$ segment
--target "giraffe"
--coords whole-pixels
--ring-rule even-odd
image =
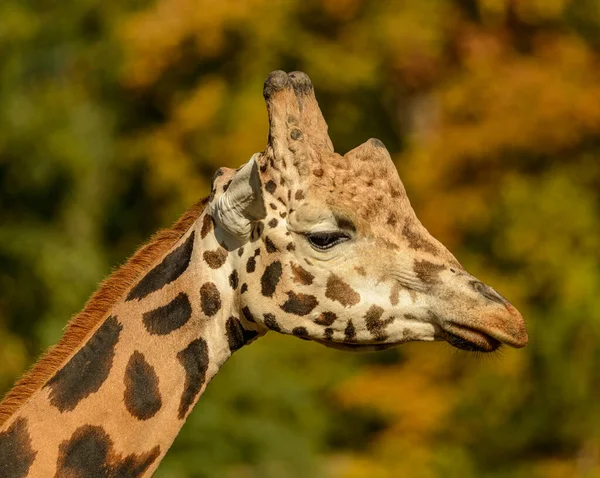
[[[213,179],[210,196],[191,208],[171,229],[159,233],[101,286],[67,328],[61,340],[10,391],[0,405],[0,477],[149,477],[157,468],[207,384],[233,352],[270,331],[293,335],[332,347],[351,351],[380,350],[411,341],[444,340],[456,348],[490,353],[502,345],[525,347],[528,338],[522,316],[504,297],[469,274],[442,244],[432,237],[416,217],[390,155],[381,141],[372,138],[343,156],[335,153],[309,77],[305,73],[275,71],[265,80],[264,91],[270,126],[267,147],[238,169],[219,168]]]

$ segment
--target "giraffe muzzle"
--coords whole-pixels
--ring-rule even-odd
[[[444,339],[451,345],[463,350],[487,352],[495,351],[503,344],[515,348],[521,348],[526,346],[528,342],[528,336],[522,316],[514,306],[507,302],[504,306],[506,311],[484,314],[468,325],[463,321],[445,321],[441,324],[444,331]]]

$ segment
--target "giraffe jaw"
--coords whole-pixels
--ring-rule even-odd
[[[502,344],[501,341],[479,330],[456,324],[446,324],[444,332],[444,338],[449,344],[458,349],[473,352],[482,352],[486,353],[493,352],[499,349]]]
[[[338,350],[356,352],[373,352],[385,350],[396,347],[402,343],[349,343],[337,342],[321,340],[314,340],[314,341],[327,347]]]

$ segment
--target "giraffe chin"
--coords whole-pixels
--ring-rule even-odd
[[[367,343],[363,344],[359,343],[350,343],[334,342],[322,340],[315,340],[315,342],[319,343],[333,349],[353,352],[375,352],[385,350],[396,347],[401,344],[397,343],[381,343],[377,344],[373,343]]]
[[[445,331],[445,340],[452,346],[461,350],[472,352],[478,352],[489,353],[498,350],[502,344],[501,342],[494,338],[481,332],[469,328],[454,326],[452,328],[452,332]]]

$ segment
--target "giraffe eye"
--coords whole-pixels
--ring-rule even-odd
[[[341,232],[318,232],[314,233],[307,233],[306,237],[308,241],[312,247],[318,250],[326,250],[331,248],[338,244],[346,241],[350,239],[350,237],[348,234]]]

